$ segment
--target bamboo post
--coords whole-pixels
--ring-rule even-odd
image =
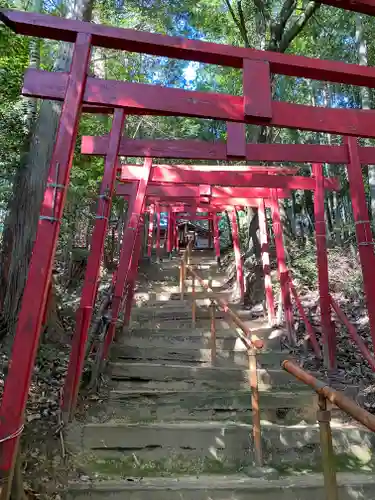
[[[334,454],[332,440],[332,435],[330,423],[331,413],[327,408],[327,400],[324,395],[319,394],[319,408],[317,412],[317,419],[319,424],[320,434],[320,440],[322,456],[323,473],[324,477],[325,496],[326,500],[339,500],[335,465],[334,460]]]
[[[211,364],[215,364],[216,360],[216,331],[215,310],[215,302],[211,299],[210,306],[210,316],[211,320],[210,327],[211,337],[210,341],[211,347]]]
[[[249,361],[249,379],[251,390],[251,403],[252,411],[253,433],[254,449],[256,465],[261,467],[263,462],[262,452],[261,433],[261,425],[260,412],[259,401],[258,378],[256,352],[255,348],[248,351]]]

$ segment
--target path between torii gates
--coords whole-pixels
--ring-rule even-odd
[[[209,311],[203,299],[198,304],[198,319],[194,331],[191,326],[191,309],[188,292],[185,301],[179,301],[178,286],[179,259],[175,259],[157,264],[144,265],[141,270],[144,274],[136,295],[137,307],[133,308],[131,330],[122,334],[112,350],[108,385],[98,401],[93,401],[84,422],[75,421],[67,431],[67,439],[78,473],[79,480],[70,484],[65,499],[158,500],[324,500],[318,429],[316,425],[316,407],[313,392],[280,370],[280,361],[289,357],[287,352],[281,352],[279,331],[270,329],[263,317],[247,322],[265,342],[266,350],[258,356],[260,399],[265,466],[262,470],[254,466],[251,425],[251,403],[247,368],[248,359],[232,328],[221,319],[217,319],[217,357],[215,365],[211,364]],[[332,424],[340,487],[340,500],[359,499],[373,499],[375,459],[373,455],[372,433],[351,422],[335,409]],[[224,273],[217,272],[213,257],[207,252],[195,252],[193,259],[201,276],[212,281],[213,288],[223,294]]]

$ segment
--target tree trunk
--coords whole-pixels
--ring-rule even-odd
[[[26,280],[29,263],[37,229],[40,207],[43,198],[60,112],[61,106],[56,102],[44,100],[41,104],[38,118],[34,122],[31,131],[24,149],[29,151],[22,156],[20,166],[15,175],[12,198],[9,204],[8,216],[5,222],[4,237],[0,261],[2,272],[0,288],[6,290],[3,299],[3,314],[8,333],[13,334],[22,295]],[[68,18],[90,21],[91,17],[93,0],[68,0],[66,5]],[[71,52],[69,44],[62,43],[53,70],[62,71],[68,71],[70,66]]]
[[[368,66],[368,53],[367,44],[364,33],[363,19],[361,14],[356,14],[356,30],[355,37],[358,55],[358,63],[361,65]],[[368,178],[371,201],[371,212],[372,220],[375,220],[375,164],[368,167]],[[371,109],[371,97],[369,88],[363,87],[359,88],[362,109],[368,110]]]
[[[225,210],[225,213],[228,230],[228,235],[231,248],[232,246],[233,248],[233,239],[231,227],[230,218],[227,210]]]
[[[12,264],[12,255],[14,235],[14,228],[8,223],[9,215],[5,220],[4,226],[3,243],[0,258],[0,310],[3,311],[6,294],[8,289],[9,275]],[[24,132],[25,138],[21,150],[21,162],[24,162],[25,154],[29,147],[33,125],[35,121],[37,110],[37,100],[33,98],[22,98],[22,107],[24,118]],[[29,45],[29,67],[39,69],[40,67],[40,57],[41,39],[37,38],[31,38]],[[30,10],[36,12],[42,12],[43,0],[34,0]],[[15,192],[15,184],[17,187],[17,175],[19,171],[17,171],[15,177],[13,188],[13,195]],[[21,5],[16,7],[22,8]],[[10,200],[10,205],[13,200]]]

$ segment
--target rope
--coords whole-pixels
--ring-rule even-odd
[[[24,424],[22,424],[20,428],[18,430],[11,434],[1,439],[0,438],[0,443],[7,442],[5,441],[11,440],[16,438],[23,432],[24,428]]]

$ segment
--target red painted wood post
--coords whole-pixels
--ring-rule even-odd
[[[271,203],[273,228],[275,239],[276,252],[278,268],[278,272],[281,290],[281,294],[285,317],[286,326],[289,340],[293,345],[295,342],[295,336],[293,324],[293,316],[289,282],[289,275],[286,263],[285,251],[283,237],[283,232],[280,214],[279,203],[277,192],[277,190],[273,189],[271,191]]]
[[[266,122],[272,120],[273,110],[273,106],[271,86],[270,64],[266,61],[256,61],[247,59],[243,59],[243,106],[245,118],[257,117],[265,120]]]
[[[375,351],[375,282],[374,277],[375,261],[373,237],[367,207],[359,153],[359,149],[357,139],[353,137],[346,137],[345,142],[348,149],[349,158],[349,162],[347,166],[348,176],[352,205],[353,214],[356,228],[356,233],[359,255],[362,271],[364,289],[369,318],[373,348]]]
[[[129,275],[131,258],[135,249],[137,236],[140,224],[140,220],[146,196],[147,185],[152,175],[152,158],[145,158],[144,166],[142,170],[142,174],[138,184],[134,202],[129,207],[129,216],[127,226],[124,233],[119,264],[117,271],[115,287],[112,300],[112,316],[111,321],[105,341],[103,352],[103,361],[107,358],[110,346],[113,340],[122,298],[124,293],[124,289]]]
[[[153,243],[154,223],[154,218],[155,208],[153,203],[149,208],[149,215],[148,232],[147,253],[147,254],[150,260],[152,256]]]
[[[44,314],[56,248],[66,196],[83,96],[85,87],[91,47],[91,35],[77,34],[73,56],[58,128],[38,227],[17,325],[0,411],[1,432],[0,475],[4,481],[2,496],[4,500],[9,498],[15,461],[18,449],[19,437],[22,432],[24,420],[24,413],[40,335],[41,325]]]
[[[171,207],[168,207],[167,212],[167,225],[166,246],[166,250],[169,257],[170,258],[171,258],[172,248],[172,238],[173,224]]]
[[[161,213],[160,204],[156,202],[156,249],[157,263],[160,263],[161,251],[161,228],[160,224],[161,220]]]
[[[176,215],[175,222],[175,247],[177,254],[179,251],[179,229],[177,221],[177,217]]]
[[[227,122],[226,125],[227,129],[227,133],[226,154],[229,160],[242,160],[246,159],[247,154],[246,135],[246,127],[245,123],[235,122]]]
[[[210,249],[212,248],[213,238],[213,227],[212,220],[210,217],[208,220],[208,248]],[[211,216],[210,212],[209,215],[210,216]]]
[[[171,252],[173,252],[175,250],[176,246],[175,247],[176,239],[176,221],[175,216],[172,211],[172,208],[171,211]]]
[[[215,211],[213,214],[213,224],[214,242],[215,254],[216,256],[217,264],[220,265],[220,247],[219,226],[219,219],[220,219],[217,215]]]
[[[269,245],[267,227],[265,202],[263,198],[259,203],[258,210],[258,214],[260,235],[261,255],[264,278],[265,293],[269,324],[271,325],[275,324],[275,307],[272,286],[269,252]]]
[[[130,266],[130,271],[128,277],[127,283],[125,285],[125,294],[126,299],[124,313],[124,323],[123,327],[124,329],[129,325],[131,313],[133,302],[135,282],[138,271],[139,260],[141,255],[142,237],[142,227],[144,224],[144,218],[145,217],[141,216],[140,224],[137,236],[136,243],[134,250],[131,257]]]
[[[108,146],[108,152],[106,156],[103,177],[100,190],[96,215],[96,220],[91,241],[91,248],[86,269],[80,305],[76,315],[76,325],[73,337],[69,363],[63,391],[62,406],[64,421],[66,422],[72,418],[75,410],[82,373],[88,332],[91,321],[92,313],[95,302],[101,261],[103,256],[104,243],[107,231],[116,177],[118,153],[125,116],[124,110],[115,110]]]
[[[245,290],[244,283],[243,266],[241,254],[239,235],[238,227],[237,222],[236,209],[231,210],[232,233],[233,243],[235,259],[236,264],[237,280],[238,285],[240,294],[240,299],[242,303],[244,300]]]
[[[315,231],[316,235],[317,261],[321,318],[323,342],[323,350],[325,365],[330,370],[336,369],[336,334],[334,324],[331,318],[331,301],[329,287],[329,280],[327,251],[326,234],[325,211],[324,173],[322,164],[313,164],[311,169],[316,180],[316,188],[314,196]]]

